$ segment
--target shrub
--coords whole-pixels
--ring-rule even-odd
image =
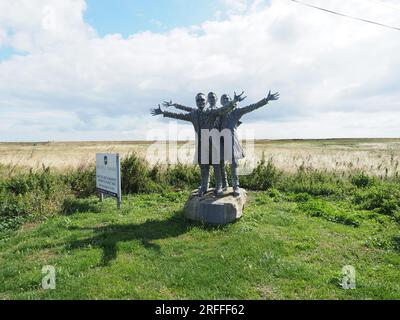
[[[356,193],[353,198],[353,202],[362,209],[369,210],[375,210],[382,214],[389,215],[394,215],[400,206],[400,191],[398,186],[393,184],[387,185],[382,184],[370,188],[365,190],[362,190]]]
[[[46,173],[33,174],[17,176],[6,183],[7,187],[0,191],[0,231],[6,229],[17,229],[23,222],[30,221],[40,220],[46,217],[61,213],[65,200],[72,196],[71,191],[67,185],[60,183],[58,177],[49,178]]]
[[[200,171],[196,166],[192,166],[186,165],[180,163],[176,165],[167,167],[167,171],[168,183],[173,186],[180,188],[190,188],[192,189],[197,188],[201,178]]]
[[[56,187],[58,187],[60,180],[60,176],[52,173],[48,167],[43,167],[42,171],[36,172],[31,171],[27,174],[21,174],[13,176],[6,181],[4,187],[9,191],[17,195],[23,195],[32,191],[33,190],[39,190],[48,196],[55,191]]]
[[[400,252],[400,234],[399,236],[395,236],[393,239],[392,244],[393,242],[393,247],[396,251]]]
[[[121,186],[123,194],[143,193],[147,193],[161,191],[163,190],[163,186],[156,182],[151,179],[151,169],[149,164],[143,159],[139,157],[134,153],[133,153],[124,158],[121,164],[121,179],[122,177]],[[153,171],[153,175],[155,174]]]
[[[241,185],[246,188],[253,190],[258,190],[263,191],[267,190],[271,188],[277,188],[279,184],[281,178],[284,172],[276,168],[271,159],[266,164],[264,159],[262,160],[250,175],[242,177],[241,181]]]
[[[281,193],[279,192],[280,191],[274,188],[272,188],[268,190],[267,193],[269,197],[275,199],[275,200],[279,200],[281,197]]]
[[[168,181],[167,182],[168,177],[167,176],[166,171],[161,165],[157,164],[150,168],[149,171],[149,178],[153,181],[161,184],[166,185]]]
[[[297,193],[293,194],[289,194],[287,197],[287,198],[289,201],[298,202],[306,202],[311,200],[312,198],[312,196],[310,194],[306,193]]]
[[[76,197],[83,198],[95,194],[96,190],[96,172],[94,166],[87,167],[81,167],[76,170],[67,173],[64,177],[64,182],[69,185],[72,191]]]
[[[26,213],[27,211],[23,202],[21,197],[16,196],[11,193],[4,190],[0,191],[0,231],[8,229],[15,229],[19,227],[23,222],[26,217]]]
[[[399,209],[395,211],[397,212],[394,212],[393,216],[396,222],[400,223],[400,210]]]
[[[351,179],[351,183],[357,187],[359,188],[363,188],[370,187],[376,184],[376,178],[368,176],[363,172],[352,176]]]
[[[307,169],[301,166],[295,174],[288,174],[284,180],[282,188],[285,191],[296,193],[306,193],[313,196],[329,196],[336,195],[341,196],[346,193],[349,188],[348,184],[346,182],[343,178],[337,176],[333,173],[328,173],[310,169]]]
[[[311,216],[316,217],[320,217],[333,222],[339,223],[356,227],[360,225],[359,217],[351,211],[347,212],[342,209],[335,206],[330,203],[320,199],[312,199],[304,203],[299,203],[298,208]]]

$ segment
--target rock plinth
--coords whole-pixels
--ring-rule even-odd
[[[233,195],[233,189],[229,188],[224,194],[224,196],[218,197],[214,195],[213,190],[210,189],[202,198],[197,195],[197,190],[193,192],[184,207],[185,216],[187,219],[213,225],[225,225],[234,222],[242,217],[247,198],[247,194],[245,190],[241,188],[241,193],[238,197]]]

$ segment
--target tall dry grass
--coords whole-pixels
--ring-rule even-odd
[[[243,163],[247,162],[255,165],[262,160],[271,160],[276,167],[286,172],[295,172],[301,167],[328,172],[342,172],[349,173],[357,171],[364,171],[371,175],[382,177],[391,177],[400,175],[400,139],[350,139],[346,140],[265,141],[255,141],[254,147],[245,143],[244,146],[251,146],[246,151],[247,156]],[[68,170],[90,165],[95,163],[95,153],[120,153],[122,157],[133,152],[153,164],[157,163],[164,165],[174,160],[168,159],[168,154],[175,154],[176,150],[181,155],[180,160],[183,164],[191,164],[194,153],[194,143],[173,143],[169,146],[161,144],[160,152],[156,153],[149,152],[153,144],[148,142],[51,142],[49,143],[0,143],[0,164],[6,166],[12,173],[16,168],[41,169],[43,165],[58,170]],[[171,152],[171,148],[177,149]]]

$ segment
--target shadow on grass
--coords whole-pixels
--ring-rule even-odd
[[[62,211],[64,215],[70,215],[76,213],[80,213],[93,212],[97,213],[101,211],[101,208],[100,208],[98,203],[93,203],[93,201],[89,199],[66,199],[63,204],[63,208]]]
[[[173,216],[165,220],[150,220],[140,224],[117,224],[99,227],[87,228],[73,227],[67,228],[70,230],[93,230],[95,236],[87,239],[72,241],[69,245],[69,249],[76,249],[90,246],[95,247],[99,247],[103,250],[102,265],[105,266],[117,257],[117,244],[120,242],[126,242],[135,240],[139,240],[145,248],[157,250],[161,249],[158,245],[151,242],[157,240],[176,237],[180,236],[188,231],[188,226],[183,217],[183,211],[177,211]]]

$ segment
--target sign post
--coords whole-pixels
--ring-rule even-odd
[[[121,209],[122,201],[121,182],[121,176],[120,161],[120,157],[118,153],[116,155],[117,174],[117,185],[118,189],[117,204],[117,208],[120,209]]]
[[[102,202],[103,198],[103,195],[106,195],[117,198],[117,206],[120,210],[122,203],[121,184],[120,163],[120,159],[119,154],[96,154],[96,189],[100,194],[100,198]]]

